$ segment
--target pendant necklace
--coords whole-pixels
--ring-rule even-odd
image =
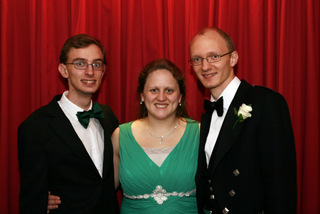
[[[156,136],[151,133],[147,124],[146,130],[147,128],[147,133],[152,137],[156,139],[160,139],[160,144],[162,144],[162,142],[164,139],[165,138],[169,137],[173,132],[174,134],[175,129],[176,131],[177,125],[178,124],[176,124],[172,131],[169,133],[165,135],[160,136]]]

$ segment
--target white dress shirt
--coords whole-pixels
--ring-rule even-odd
[[[66,96],[68,93],[68,91],[65,91],[62,96],[58,103],[68,119],[71,123],[78,136],[81,140],[83,144],[101,176],[102,177],[103,162],[104,144],[104,131],[98,119],[94,118],[90,118],[89,124],[87,128],[83,127],[78,120],[77,115],[76,117],[77,112],[81,112],[85,110],[70,102]],[[92,100],[91,102],[89,110],[92,108]]]
[[[205,152],[206,156],[207,166],[209,166],[209,163],[212,152],[219,134],[221,128],[229,107],[232,101],[241,82],[237,77],[234,77],[234,78],[224,90],[218,98],[223,97],[223,114],[220,118],[217,114],[217,111],[214,111],[212,115],[209,132],[207,138],[205,146]],[[217,101],[211,96],[210,100],[213,101]]]

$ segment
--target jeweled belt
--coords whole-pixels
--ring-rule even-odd
[[[168,199],[168,196],[174,196],[185,197],[183,196],[189,197],[191,194],[196,192],[196,189],[194,189],[190,191],[183,193],[185,192],[177,192],[175,191],[171,193],[167,193],[165,189],[163,189],[161,185],[157,185],[155,190],[150,194],[136,195],[127,195],[126,193],[122,193],[124,194],[124,197],[131,199],[147,199],[150,197],[154,198],[155,201],[159,204],[161,204]]]

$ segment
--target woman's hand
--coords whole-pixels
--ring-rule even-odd
[[[59,204],[61,204],[61,202],[60,197],[53,195],[50,194],[50,192],[48,192],[48,200],[47,213],[51,212],[50,211],[50,210],[57,209]]]

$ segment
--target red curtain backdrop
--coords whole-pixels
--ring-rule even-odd
[[[296,143],[297,157],[298,213],[320,213],[319,134],[320,109],[319,102],[319,70],[320,6],[319,0],[158,0],[27,0],[0,0],[0,26],[1,30],[0,41],[0,116],[0,213],[19,213],[18,203],[19,193],[19,176],[17,156],[17,126],[34,110],[48,103],[54,95],[62,93],[65,89],[64,82],[57,70],[59,52],[65,40],[74,34],[85,33],[100,38],[107,50],[108,71],[98,95],[95,99],[99,102],[110,105],[122,123],[135,119],[135,112],[139,102],[136,95],[137,77],[143,65],[151,60],[162,57],[168,58],[177,64],[185,73],[187,85],[187,104],[190,114],[199,121],[202,110],[203,98],[208,94],[201,86],[188,63],[188,42],[200,28],[207,26],[218,26],[230,34],[239,53],[240,58],[237,67],[237,75],[253,84],[267,86],[283,94],[288,103],[291,114]]]

